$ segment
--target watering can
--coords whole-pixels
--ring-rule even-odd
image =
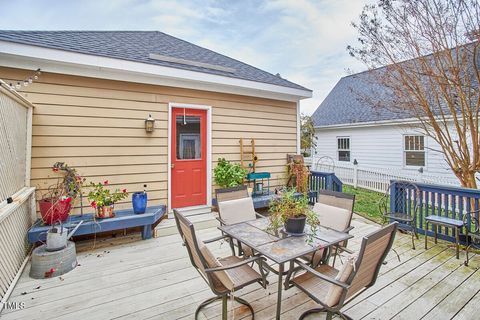
[[[61,250],[65,248],[67,244],[67,240],[70,239],[83,222],[81,220],[69,234],[67,229],[61,223],[58,227],[54,226],[48,230],[46,240],[46,251],[56,251]]]

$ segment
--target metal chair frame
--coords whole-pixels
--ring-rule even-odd
[[[261,286],[266,289],[267,283],[263,263],[267,260],[263,257],[259,256],[254,256],[235,264],[220,267],[210,268],[207,262],[200,251],[197,241],[194,241],[194,248],[190,248],[190,247],[185,240],[184,234],[180,226],[180,220],[190,229],[193,239],[197,239],[196,236],[193,224],[174,208],[174,215],[179,233],[181,235],[183,243],[186,247],[191,263],[196,269],[201,276],[207,283],[212,291],[216,296],[203,301],[197,308],[195,314],[195,320],[203,307],[222,299],[222,320],[227,320],[227,303],[229,298],[232,298],[236,301],[246,306],[251,312],[253,320],[254,318],[254,311],[252,306],[247,301],[236,296],[233,296],[231,291],[227,290],[220,291],[215,288],[213,274],[215,272],[233,269],[251,263],[257,263],[259,266],[260,274],[262,278],[261,282],[256,280],[245,283],[240,286],[234,288],[235,291],[256,282],[260,283]],[[195,250],[197,256],[199,257],[205,272],[205,276],[200,270],[200,266],[197,266],[193,257],[192,250]],[[223,235],[215,238],[203,241],[205,244],[214,242],[225,238]]]
[[[303,319],[308,315],[321,312],[327,312],[327,320],[331,320],[335,314],[343,319],[350,320],[352,318],[344,314],[340,311],[348,302],[352,301],[354,297],[359,295],[359,294],[375,284],[381,267],[393,244],[398,223],[394,222],[388,226],[383,228],[383,229],[363,238],[361,247],[357,258],[355,262],[353,270],[346,281],[342,282],[319,272],[297,259],[290,262],[290,270],[284,284],[286,289],[290,288],[296,284],[290,281],[291,277],[301,270],[304,270],[321,279],[342,288],[342,292],[338,303],[334,306],[330,307],[311,293],[301,287],[298,287],[317,303],[322,306],[319,308],[315,308],[305,311],[299,318],[299,320]],[[387,245],[385,250],[380,258],[375,270],[371,281],[352,296],[347,299],[347,295],[354,279],[361,266],[365,251],[368,245],[372,242],[384,236],[389,233],[392,234]],[[295,262],[299,267],[294,267]]]
[[[414,183],[407,181],[397,181],[391,184],[390,184],[384,196],[380,201],[379,205],[379,209],[383,219],[383,225],[384,225],[393,221],[410,226],[412,238],[412,249],[415,249],[415,239],[419,239],[417,227],[417,217],[420,206],[420,201],[421,193],[419,188]],[[400,204],[407,207],[403,211],[407,208],[414,209],[407,212],[391,212],[390,208],[392,201],[390,194],[392,187],[396,187],[404,192],[397,192],[397,198],[393,200],[396,206]],[[412,192],[413,199],[410,195],[405,196],[405,191],[409,193]],[[412,204],[411,201],[414,201],[414,207],[411,208]],[[411,203],[406,203],[407,201]]]
[[[464,215],[463,220],[465,229],[466,243],[465,252],[466,250],[466,257],[464,263],[465,266],[468,266],[469,262],[469,252],[472,247],[480,246],[480,225],[479,221],[476,217],[472,216],[472,214],[480,212],[480,210],[476,210]],[[470,228],[469,221],[470,223],[473,221],[475,227],[473,231]],[[471,242],[468,240],[471,239]]]

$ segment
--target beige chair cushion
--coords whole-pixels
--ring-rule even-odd
[[[253,204],[252,198],[249,197],[245,198],[237,199],[233,200],[223,201],[218,204],[219,214],[221,219],[227,224],[233,224],[237,223],[256,219],[256,216]]]
[[[349,225],[351,214],[349,210],[321,203],[315,203],[313,210],[318,216],[320,221],[320,225],[328,227],[336,230],[341,231],[345,230]]]
[[[206,261],[207,265],[211,268],[222,267],[222,265],[219,260],[215,257],[205,244],[197,237],[198,246],[202,255]],[[220,291],[223,291],[221,287],[222,286],[229,290],[229,291],[233,290],[234,286],[234,282],[231,278],[226,271],[218,271],[213,273],[215,278],[221,283],[215,283],[216,289]]]
[[[335,280],[345,283],[348,279],[352,272],[353,272],[354,268],[355,258],[348,258],[340,271],[335,278]],[[332,285],[329,290],[325,298],[326,305],[332,307],[338,304],[340,298],[342,293],[342,287],[336,285]]]

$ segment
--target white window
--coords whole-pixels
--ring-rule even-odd
[[[341,161],[350,162],[350,138],[348,137],[338,137],[337,140],[337,149],[338,161]]]
[[[425,140],[424,136],[420,135],[404,135],[404,166],[421,167],[425,167]]]

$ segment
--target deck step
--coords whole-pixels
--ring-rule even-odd
[[[194,224],[196,231],[206,229],[218,226],[219,224],[211,210],[209,212],[201,214],[191,215],[187,218]],[[154,236],[155,238],[159,237],[166,236],[178,233],[177,227],[174,218],[169,216],[169,218],[162,221],[154,230]]]
[[[194,216],[198,215],[207,214],[211,212],[211,206],[207,205],[203,205],[199,206],[196,206],[184,208],[176,209],[180,212],[185,216]],[[174,218],[173,214],[173,210],[170,210],[169,215],[168,213],[168,218]]]

